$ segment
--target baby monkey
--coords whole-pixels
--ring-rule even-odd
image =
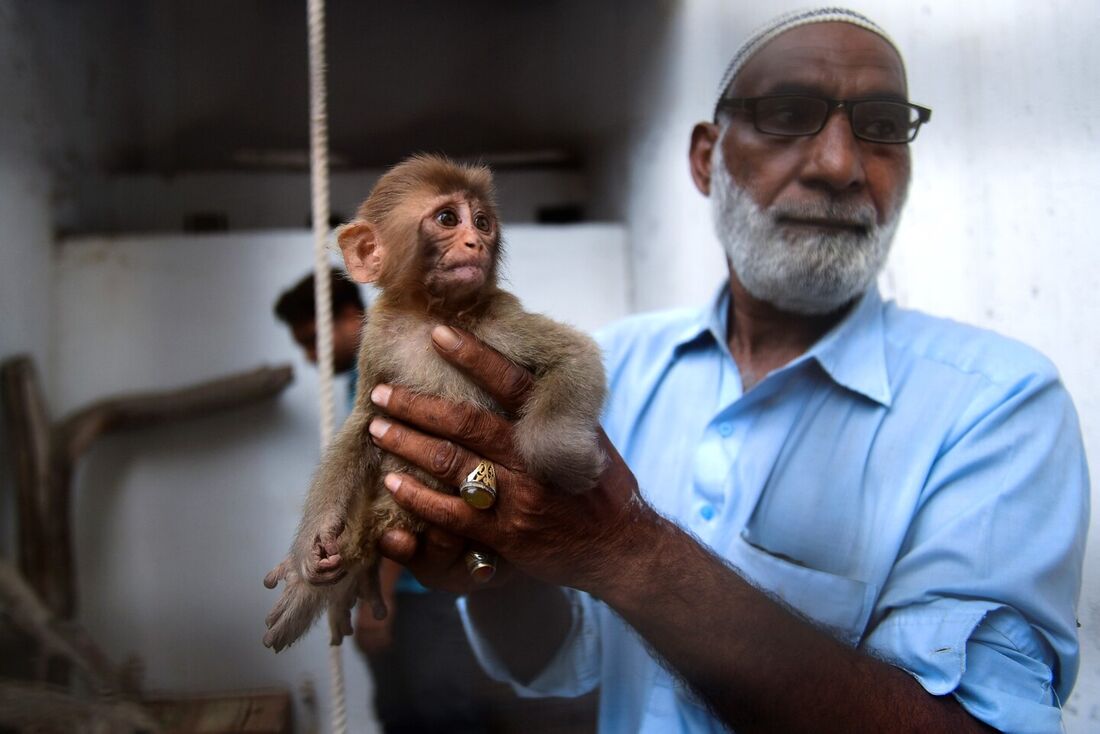
[[[490,171],[486,167],[458,165],[438,156],[417,155],[395,166],[380,179],[351,222],[339,228],[338,240],[349,275],[359,283],[376,283],[381,292],[367,315],[359,356],[355,408],[325,454],[309,488],[302,519],[287,558],[263,579],[269,589],[284,581],[283,594],[267,617],[264,644],[278,651],[299,639],[327,606],[333,645],[352,632],[350,611],[358,597],[368,598],[378,619],[387,614],[379,586],[379,538],[391,527],[420,532],[424,524],[397,505],[381,482],[388,472],[409,472],[431,487],[453,494],[456,490],[372,444],[367,425],[380,412],[368,396],[377,383],[393,384],[506,414],[486,393],[439,356],[431,346],[430,331],[438,324],[458,326],[534,374],[534,388],[515,420],[515,445],[530,474],[549,488],[578,493],[593,487],[606,459],[597,441],[597,424],[606,390],[599,349],[589,337],[542,316],[525,312],[516,298],[496,285],[502,242]]]

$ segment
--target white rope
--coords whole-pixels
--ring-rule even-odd
[[[322,453],[330,442],[334,429],[333,354],[330,270],[326,248],[330,219],[328,142],[326,105],[324,0],[308,0],[309,67],[310,71],[310,126],[312,217],[314,240],[314,263],[316,330],[320,393],[320,440]],[[329,645],[329,654],[332,709],[331,729],[336,734],[346,734],[347,718],[341,651],[341,647]]]

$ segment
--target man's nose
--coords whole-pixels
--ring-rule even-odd
[[[839,192],[859,190],[865,185],[866,177],[860,143],[853,134],[848,116],[844,110],[833,109],[830,113],[823,129],[809,140],[808,160],[803,170],[803,177],[809,185],[823,186]]]

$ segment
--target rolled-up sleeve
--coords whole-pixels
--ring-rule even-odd
[[[464,628],[476,658],[489,676],[496,680],[507,683],[522,697],[570,697],[582,695],[596,688],[599,682],[600,660],[599,629],[593,601],[587,594],[569,589],[564,589],[570,599],[572,619],[569,631],[558,650],[543,670],[532,680],[525,684],[516,681],[487,640],[481,636],[469,615],[465,598],[460,598],[457,603]]]
[[[1076,414],[1053,370],[1012,385],[989,384],[977,395],[958,432],[945,443],[926,484],[910,530],[878,602],[863,647],[910,672],[932,695],[953,695],[975,717],[1000,730],[1015,732],[1060,732],[1061,704],[1072,688],[1079,667],[1076,616],[1089,508],[1087,469]]]

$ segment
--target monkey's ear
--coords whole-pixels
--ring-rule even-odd
[[[357,220],[339,227],[337,231],[337,239],[344,258],[347,271],[353,280],[360,283],[373,283],[379,278],[382,268],[383,248],[373,227],[365,221]]]

